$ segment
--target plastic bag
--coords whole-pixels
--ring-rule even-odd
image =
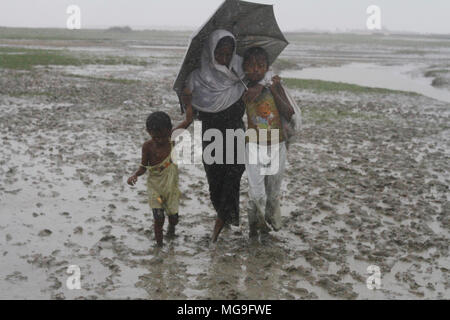
[[[286,141],[286,147],[289,147],[289,145],[293,140],[297,136],[301,129],[302,121],[301,111],[298,105],[295,100],[291,95],[286,87],[283,84],[282,86],[289,103],[293,109],[294,113],[289,121],[281,115],[281,122],[283,130],[283,135]]]
[[[289,121],[281,115],[281,119],[283,135],[285,138],[286,143],[286,147],[289,147],[289,143],[294,139],[296,135],[300,132],[301,128],[302,120],[301,111],[295,100],[291,95],[286,87],[282,83],[282,87],[288,101],[294,110],[294,114],[290,121]],[[266,72],[265,77],[258,83],[268,88],[272,85],[272,79],[275,74],[271,68]]]

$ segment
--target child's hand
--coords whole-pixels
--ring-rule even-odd
[[[264,87],[264,86],[261,85],[259,83],[258,85],[248,88],[248,89],[244,94],[242,100],[243,98],[244,103],[249,104],[247,103],[252,103],[261,93]]]
[[[275,75],[272,79],[272,83],[271,88],[275,88],[281,85],[282,80],[281,79],[278,75]]]
[[[134,176],[129,177],[127,181],[128,184],[132,186],[134,186],[138,179],[137,175],[132,175]]]

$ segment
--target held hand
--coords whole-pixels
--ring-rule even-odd
[[[188,88],[185,88],[183,91],[181,98],[182,102],[184,106],[187,106],[192,104],[192,92],[190,92]]]
[[[130,177],[129,177],[127,181],[128,184],[132,186],[134,186],[138,179],[139,178],[135,175],[134,175]]]
[[[186,106],[185,104],[186,110],[185,109],[186,113],[186,119],[188,122],[192,122],[193,118],[193,109],[192,104],[187,104]]]

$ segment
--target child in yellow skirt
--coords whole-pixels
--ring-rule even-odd
[[[155,112],[149,115],[146,122],[146,127],[151,139],[144,143],[142,149],[142,158],[140,168],[128,179],[127,184],[134,186],[140,176],[149,171],[147,182],[149,204],[152,209],[154,220],[154,228],[155,238],[158,246],[163,246],[163,228],[166,213],[169,221],[168,236],[173,236],[175,232],[175,227],[178,222],[178,217],[179,199],[180,193],[178,183],[178,168],[171,156],[173,145],[171,138],[173,132],[178,129],[187,129],[192,122],[192,105],[186,105],[186,116],[185,120],[173,129],[170,117],[165,112]]]

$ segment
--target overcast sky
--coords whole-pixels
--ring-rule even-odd
[[[134,28],[167,27],[171,28],[188,27],[192,29],[198,28],[215,10],[224,0],[0,0],[0,26],[29,27],[56,27],[65,28],[68,15],[65,8],[74,3],[81,8],[81,28],[104,27],[123,25],[128,25]],[[365,29],[367,17],[366,10],[369,5],[378,5],[381,10],[381,24],[390,30],[403,31],[411,31],[427,33],[445,33],[450,34],[450,0],[306,0],[253,0],[260,3],[274,4],[276,17],[282,30],[289,31],[303,29],[338,30],[355,29]]]

